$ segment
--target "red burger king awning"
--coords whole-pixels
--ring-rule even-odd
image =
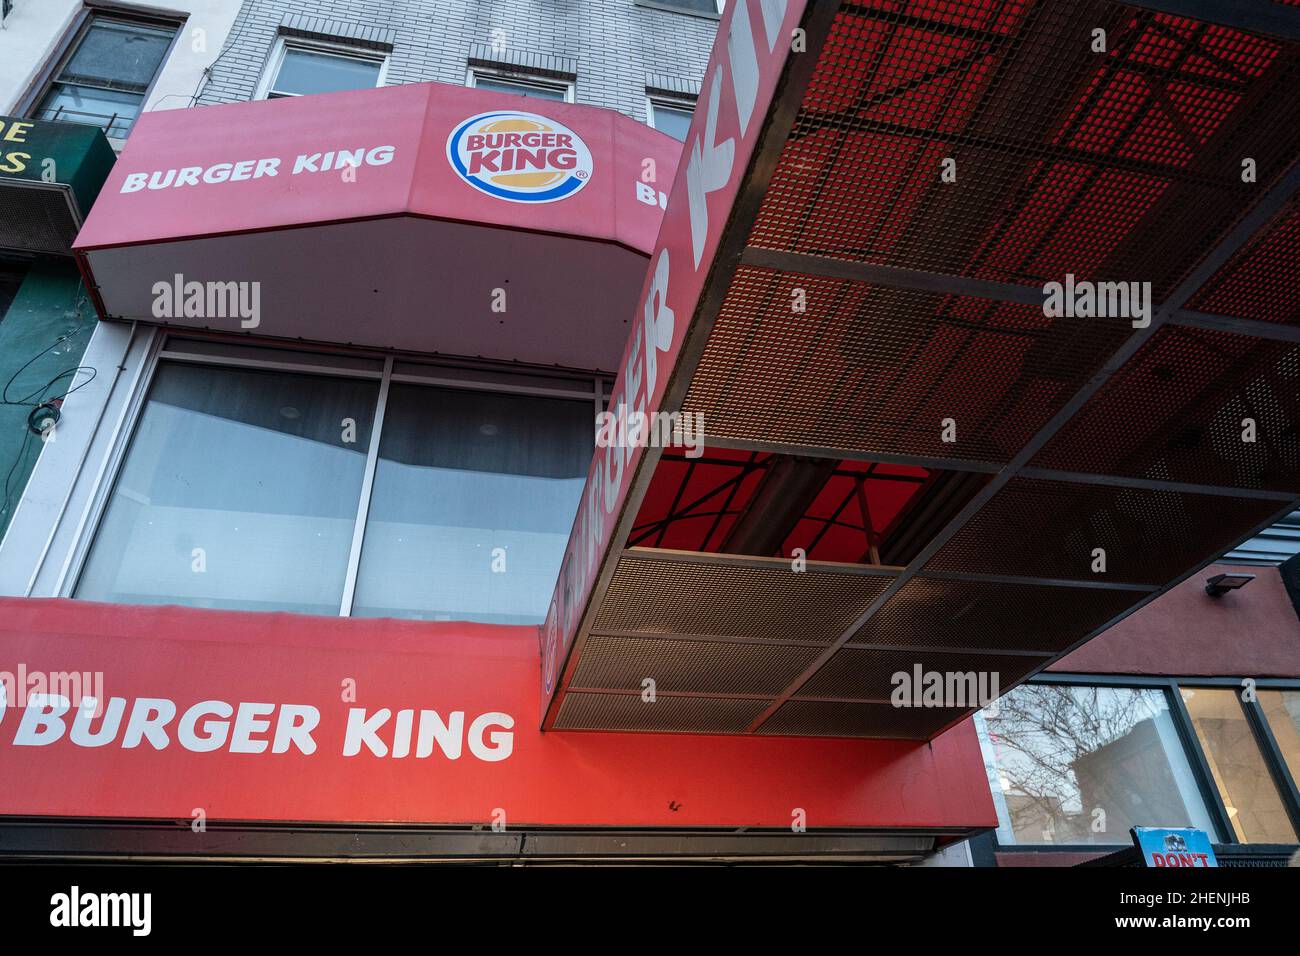
[[[416,85],[151,113],[142,116],[75,245],[103,317],[271,336],[612,370],[626,339],[627,324],[662,215],[663,196],[676,171],[678,142],[614,111],[433,84]],[[156,283],[260,282],[260,324],[250,329],[234,317],[157,307]]]

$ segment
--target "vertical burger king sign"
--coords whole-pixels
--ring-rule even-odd
[[[706,283],[725,235],[744,241],[767,181],[747,176],[758,144],[764,137],[778,84],[792,56],[814,58],[839,4],[835,2],[814,5],[805,0],[736,0],[726,5],[650,264],[610,404],[630,421],[657,411],[679,411],[687,375],[680,366],[686,337],[712,317],[700,318]],[[607,585],[660,451],[636,443],[601,448],[593,461],[540,639],[543,728],[553,727],[558,710],[556,699],[575,663],[599,594]],[[746,218],[732,216],[742,189],[752,197]],[[802,96],[802,85],[787,82],[781,95],[796,104]],[[709,281],[729,283],[731,271],[719,270]],[[782,120],[781,142],[793,119],[792,109]],[[739,255],[727,259],[732,271]],[[800,53],[792,52],[797,34]]]
[[[496,111],[474,115],[456,126],[448,137],[446,149],[449,163],[466,183],[494,198],[517,203],[548,203],[565,199],[577,193],[590,181],[594,165],[590,151],[577,133],[557,121],[536,114],[516,111]]]

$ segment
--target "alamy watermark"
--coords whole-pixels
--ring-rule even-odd
[[[239,319],[241,328],[252,329],[260,326],[260,299],[261,283],[257,281],[226,281],[186,281],[183,275],[178,273],[171,281],[160,281],[154,284],[151,291],[155,297],[152,306],[152,315],[158,319],[195,318],[200,319]]]
[[[999,674],[991,671],[944,672],[924,670],[918,662],[911,671],[898,671],[891,676],[891,683],[894,688],[890,698],[891,705],[900,708],[923,707],[968,707],[989,708],[999,696]]]
[[[697,412],[679,413],[628,411],[627,406],[620,404],[614,412],[607,411],[597,414],[595,443],[598,448],[666,447],[683,447],[687,458],[695,459],[702,456],[704,448],[704,414]]]
[[[152,894],[148,892],[85,892],[77,885],[72,885],[67,893],[56,893],[50,898],[51,911],[49,919],[51,926],[60,928],[103,927],[129,928],[134,936],[149,936],[151,931]]]
[[[1147,328],[1152,320],[1152,282],[1095,282],[1076,279],[1072,273],[1067,273],[1064,282],[1047,282],[1043,288],[1044,300],[1042,308],[1044,316],[1051,318],[1129,318],[1134,328]]]
[[[29,671],[24,663],[19,663],[15,671],[0,671],[0,715],[6,706],[24,709],[36,699],[45,700],[50,694],[66,699],[74,706],[79,706],[84,700],[95,718],[103,714],[102,702],[104,698],[104,673],[97,671]]]

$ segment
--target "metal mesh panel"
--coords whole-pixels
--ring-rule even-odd
[[[1191,300],[1189,307],[1196,310],[1256,320],[1294,324],[1300,323],[1300,223],[1300,200],[1293,200],[1257,237],[1221,268]]]
[[[788,569],[740,567],[721,564],[683,563],[625,555],[620,562],[594,624],[594,631],[632,631],[650,635],[670,634],[788,639],[829,642],[837,638],[889,583],[890,578],[813,570],[798,574]]]
[[[933,571],[967,571],[1078,580],[1100,579],[1105,581],[1164,585],[1209,556],[1222,553],[1279,509],[1274,501],[1014,478],[997,493],[940,549],[924,570]],[[1093,571],[1094,549],[1105,551],[1105,575]]]
[[[67,255],[78,230],[69,207],[66,193],[62,189],[21,186],[0,182],[0,249],[10,249],[41,253]]]
[[[970,709],[940,708],[896,708],[888,704],[873,704],[792,700],[784,704],[754,732],[760,735],[825,736],[927,740],[950,723],[970,713]]]
[[[944,459],[1007,461],[1084,383],[1106,357],[1133,331],[1129,319],[1049,319],[1035,306],[886,288],[865,283],[815,278],[746,267],[737,271],[683,405],[686,411],[703,413],[709,436],[843,449],[870,454],[903,454]],[[956,442],[944,442],[944,419],[956,421]],[[806,296],[806,313],[791,310],[796,288]]]
[[[764,700],[729,699],[660,696],[652,703],[643,701],[640,695],[577,693],[570,692],[565,695],[555,725],[557,730],[595,730],[702,733],[740,733],[768,706]]]
[[[913,647],[969,647],[990,649],[1059,652],[1142,599],[1146,592],[1104,589],[928,579],[920,576],[905,584],[852,638],[848,644],[883,644]]]
[[[1300,344],[1264,341],[1221,331],[1175,326],[1162,328],[1053,439],[1031,464],[1049,468],[1225,486],[1300,492]],[[1254,441],[1244,440],[1247,419],[1254,422]]]
[[[987,693],[990,698],[1044,664],[1042,657],[945,653],[920,650],[881,651],[846,648],[835,653],[793,696],[797,698],[828,697],[887,702],[896,688],[895,675],[905,674],[909,682],[900,686],[911,688],[915,681],[915,667],[920,666],[922,674],[934,671],[946,674],[969,674],[972,681],[956,680],[952,689],[957,695],[943,703],[974,707],[983,704],[982,694]],[[919,697],[925,686],[923,680],[913,691]]]
[[[767,248],[1035,285],[1072,273],[1091,279],[1150,279],[1161,299],[1231,226],[1260,188],[1240,181],[1241,156],[1257,159],[1260,185],[1273,181],[1300,152],[1300,128],[1291,115],[1300,90],[1296,45],[1112,2],[1029,3],[994,0],[932,0],[921,5],[872,0],[850,4],[837,16],[753,230],[751,244]],[[1107,52],[1093,52],[1090,32],[1098,26],[1107,31]],[[956,160],[957,182],[941,181],[941,161]]]
[[[784,689],[821,651],[815,647],[629,638],[593,635],[586,641],[580,663],[569,686],[582,689],[642,690],[645,679],[653,679],[656,692],[676,692],[774,695]]]
[[[752,255],[734,274],[684,395],[682,411],[703,413],[709,435],[737,443],[724,465],[737,473],[784,445],[827,458],[914,457],[947,469],[927,485],[894,556],[917,554],[982,486],[942,461],[1007,464],[1093,379],[1133,332],[1128,317],[1051,320],[1037,306],[876,284],[883,281],[942,289],[960,277],[1038,288],[1072,274],[1079,280],[1152,283],[1152,306],[1166,301],[1300,158],[1300,44],[1106,0],[861,0],[841,5],[781,154],[759,159],[776,163],[747,242]],[[788,701],[783,695],[811,664],[807,648],[726,645],[707,636],[830,643],[855,624],[892,578],[671,561],[625,554],[599,611],[575,679],[633,690],[656,669],[685,693],[747,695],[731,699],[661,696],[654,712],[636,695],[569,694],[557,727],[741,733],[774,702],[756,734],[927,739],[971,710],[889,705],[896,672],[996,672],[1001,690],[1279,512],[1275,501],[1015,476],[976,512]],[[1159,329],[1036,456],[1033,467],[1137,479],[1300,493],[1300,346],[1175,325]],[[1296,199],[1250,244],[1227,243],[1233,254],[1187,308],[1274,322],[1297,322]],[[665,544],[691,518],[690,548],[714,548],[741,509],[731,485],[711,496],[698,488],[703,466],[682,464],[680,480],[647,490],[638,543]],[[810,514],[838,533],[863,532],[846,511],[853,499],[828,484],[780,549],[808,538]],[[912,270],[873,282],[800,274],[793,269],[866,277],[854,264]],[[1054,584],[943,578],[960,573],[1054,580]],[[1242,181],[1245,157],[1254,161],[1258,182]],[[956,422],[956,441],[942,441],[945,418]],[[1244,418],[1254,421],[1255,442],[1241,440]],[[782,252],[838,261],[834,266],[786,257]],[[1091,47],[1096,27],[1106,30],[1106,49]],[[1132,587],[1087,588],[1081,581]]]

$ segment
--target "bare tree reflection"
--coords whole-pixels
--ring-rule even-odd
[[[1013,831],[1019,843],[1124,843],[1129,826],[1157,825],[1166,826],[1189,825],[1189,815],[1175,779],[1168,752],[1177,745],[1161,691],[1029,684],[1015,689],[1000,700],[998,716],[987,719],[992,748]]]

